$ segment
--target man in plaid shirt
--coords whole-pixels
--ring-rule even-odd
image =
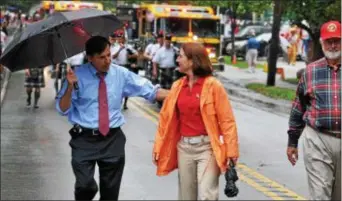
[[[294,166],[298,158],[298,151],[297,147],[299,138],[303,132],[303,143],[304,161],[308,176],[309,188],[311,199],[316,200],[341,200],[341,24],[336,21],[331,21],[322,25],[321,30],[321,36],[320,40],[325,57],[308,65],[298,84],[296,100],[294,100],[290,116],[288,133],[289,137],[287,152],[288,159]]]

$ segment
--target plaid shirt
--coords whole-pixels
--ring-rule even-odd
[[[289,123],[289,128],[288,132],[289,136],[289,146],[297,147],[299,138],[306,124],[320,132],[341,132],[341,66],[336,70],[329,66],[326,59],[323,58],[308,65],[298,85],[297,94],[292,106]]]

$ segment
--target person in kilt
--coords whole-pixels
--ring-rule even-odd
[[[164,46],[158,50],[153,58],[153,76],[161,86],[162,87],[166,89],[170,89],[172,85],[173,81],[177,80],[177,75],[175,70],[177,65],[176,64],[177,52],[176,48],[172,46],[171,41],[172,37],[171,35],[167,35],[164,42]]]
[[[31,105],[31,95],[34,88],[34,105],[33,105],[35,109],[39,108],[38,103],[38,101],[40,97],[40,89],[45,87],[44,73],[44,69],[42,68],[29,68],[25,70],[25,82],[24,86],[26,87],[27,97],[27,107],[30,107]]]
[[[155,36],[155,43],[148,44],[144,52],[144,55],[148,62],[147,63],[145,70],[145,76],[146,78],[151,80],[152,76],[153,62],[153,58],[158,50],[163,47],[164,43],[164,35],[162,31]]]
[[[164,42],[164,46],[158,50],[153,58],[153,72],[152,70],[153,77],[158,85],[159,83],[161,87],[166,89],[170,89],[172,85],[173,82],[179,78],[179,76],[176,70],[177,64],[176,65],[176,60],[178,53],[177,49],[173,46],[172,46],[171,42],[172,36],[170,35],[166,35]],[[162,106],[162,102],[158,102],[160,108]]]

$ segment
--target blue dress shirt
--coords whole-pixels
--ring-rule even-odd
[[[72,100],[70,108],[63,112],[60,108],[59,103],[67,88],[67,79],[64,83],[56,98],[56,108],[61,115],[68,115],[69,122],[74,125],[75,124],[88,128],[97,129],[98,127],[99,116],[98,93],[100,79],[96,76],[97,71],[91,63],[87,63],[75,68],[74,71],[78,79],[78,83],[79,89],[72,92]],[[124,97],[139,96],[144,98],[154,103],[159,86],[154,86],[150,81],[131,72],[126,68],[113,64],[112,63],[105,77],[105,80],[107,88],[107,92],[109,115],[110,128],[122,126],[125,122],[121,109],[122,101]]]

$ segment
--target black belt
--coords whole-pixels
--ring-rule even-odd
[[[323,134],[338,138],[341,138],[341,132],[337,131],[333,131],[325,129],[318,129],[311,126],[310,126],[311,128]]]
[[[336,131],[338,132],[334,132],[327,130],[323,130],[325,129],[318,131],[324,134],[338,138],[341,138],[341,132]]]
[[[74,125],[73,128],[70,129],[69,133],[70,133],[72,137],[81,136],[79,135],[92,136],[102,136],[102,135],[99,130],[100,129],[96,129],[86,128],[79,125]],[[115,127],[117,128],[110,128],[108,134],[105,136],[110,136],[112,135],[121,129],[120,127]]]

